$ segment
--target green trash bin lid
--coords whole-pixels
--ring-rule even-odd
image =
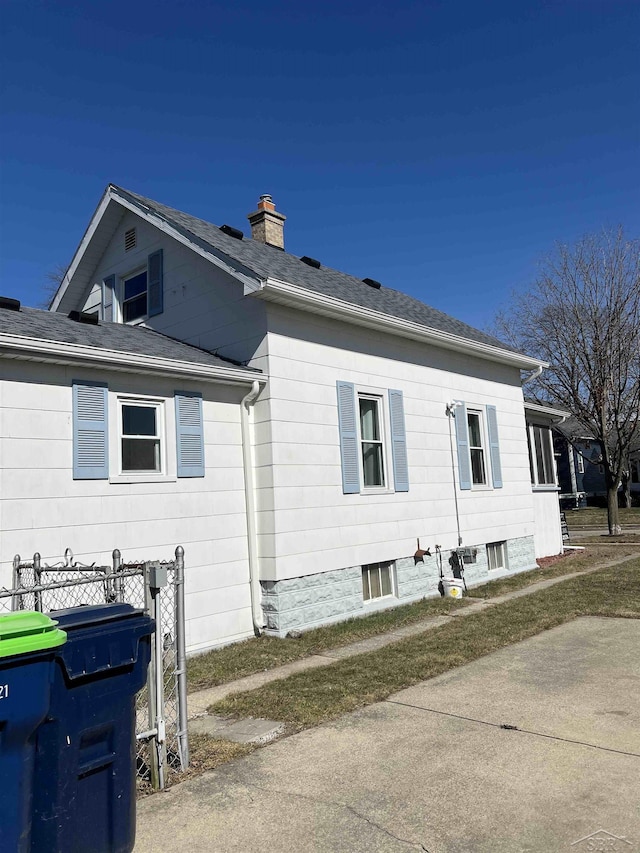
[[[64,631],[56,627],[58,623],[43,613],[28,611],[18,611],[0,617],[0,658],[55,648],[64,644],[67,638]]]

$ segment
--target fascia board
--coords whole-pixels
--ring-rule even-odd
[[[123,372],[177,376],[225,384],[251,384],[256,381],[263,385],[267,382],[267,374],[237,369],[205,365],[197,363],[117,351],[106,350],[82,345],[4,334],[0,334],[0,356],[15,359],[78,365],[96,368],[100,367]]]
[[[76,251],[50,306],[51,311],[57,310],[90,242],[94,235],[102,219],[111,199],[110,187],[106,189]]]
[[[529,411],[548,416],[552,418],[557,418],[561,420],[564,420],[570,417],[570,412],[549,407],[538,404],[528,402],[524,402],[525,411]]]
[[[439,347],[528,370],[538,367],[549,367],[548,363],[527,356],[475,341],[466,340],[456,335],[424,326],[420,324],[394,317],[322,294],[317,294],[276,279],[268,278],[264,288],[255,294],[260,298],[287,303],[300,309],[323,314],[348,322],[408,338]]]
[[[181,232],[161,217],[124,198],[112,189],[111,194],[116,201],[124,207],[142,218],[160,230],[240,281],[245,286],[245,294],[261,289],[263,283],[259,276],[240,263],[231,263],[228,256],[210,246],[205,247]],[[205,243],[204,238],[199,238]]]

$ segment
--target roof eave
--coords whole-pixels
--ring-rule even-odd
[[[571,413],[567,411],[525,401],[524,407],[526,411],[544,416],[559,424],[563,422],[570,417]]]
[[[260,298],[276,302],[318,314],[323,314],[350,323],[381,331],[451,350],[526,370],[548,367],[548,363],[522,354],[483,343],[466,339],[459,336],[386,314],[325,295],[312,292],[278,279],[268,278],[265,284],[255,295]]]
[[[34,361],[49,362],[65,365],[73,365],[114,370],[131,373],[151,374],[184,378],[230,385],[250,385],[257,380],[261,384],[266,384],[267,376],[257,371],[232,367],[226,367],[111,350],[104,350],[96,347],[8,334],[0,334],[0,357]]]

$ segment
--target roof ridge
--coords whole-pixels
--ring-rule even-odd
[[[131,202],[158,216],[178,230],[187,231],[198,241],[204,241],[214,250],[223,254],[264,280],[271,278],[360,307],[364,307],[382,314],[415,323],[424,327],[512,352],[520,352],[489,334],[432,306],[400,290],[384,285],[379,289],[372,288],[356,276],[322,264],[320,269],[309,267],[298,256],[284,250],[273,251],[271,246],[250,238],[241,241],[227,235],[215,224],[111,183],[113,189]]]

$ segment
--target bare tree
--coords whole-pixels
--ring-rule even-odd
[[[558,244],[553,252],[542,261],[539,277],[526,292],[515,294],[508,309],[496,318],[495,331],[515,346],[551,364],[529,387],[540,402],[551,402],[572,412],[600,445],[607,493],[609,534],[620,533],[617,492],[629,464],[629,455],[637,441],[640,413],[640,241],[627,239],[622,227],[585,237],[573,245]]]
[[[52,270],[46,274],[46,281],[42,288],[43,298],[37,307],[45,309],[49,308],[63,280],[67,270],[67,266],[62,264],[57,264]]]

